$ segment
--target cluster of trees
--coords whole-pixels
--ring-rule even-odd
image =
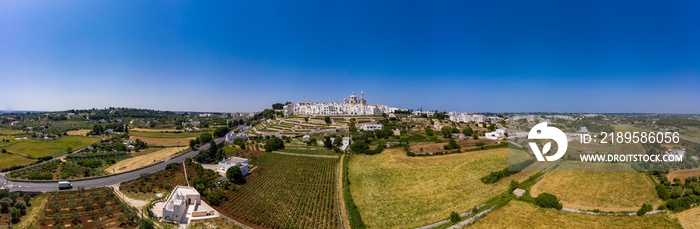
[[[105,125],[104,126],[100,124],[95,124],[92,129],[88,134],[89,135],[99,135],[106,134],[105,130],[110,129],[111,129],[115,132],[121,132],[128,133],[128,127],[126,124],[118,123],[109,123]]]
[[[214,163],[220,161],[225,158],[225,154],[224,150],[219,147],[213,139],[209,141],[210,147],[206,150],[199,153],[195,158],[196,161],[202,163],[208,164],[210,163]]]
[[[206,143],[210,142],[214,139],[211,133],[203,133],[198,137],[196,137],[196,138],[189,141],[189,145],[191,149],[194,149],[200,145]]]
[[[281,149],[284,149],[284,141],[281,139],[275,136],[273,136],[271,137],[265,141],[264,146],[264,148],[266,152],[270,152]]]
[[[229,132],[229,128],[227,127],[219,127],[214,130],[212,135],[213,135],[214,138],[218,138],[223,137]]]
[[[528,160],[524,161],[510,166],[498,171],[492,172],[485,176],[481,178],[481,181],[486,184],[489,184],[497,182],[501,179],[517,173],[533,163],[534,162],[533,158]]]
[[[364,141],[356,141],[350,145],[350,150],[355,153],[365,154],[372,155],[381,153],[384,149],[385,148],[384,144],[380,143],[378,145],[376,149],[372,150],[368,142],[363,140]]]
[[[457,144],[455,139],[449,139],[447,144],[442,147],[446,150],[459,149],[461,148],[460,145]]]
[[[536,197],[535,200],[535,204],[543,208],[552,208],[556,209],[561,210],[563,206],[555,195],[548,193],[542,193]]]
[[[673,184],[668,180],[664,172],[656,171],[651,173],[657,177],[661,181],[656,187],[657,194],[661,199],[666,201],[666,205],[659,207],[662,209],[668,209],[674,211],[682,211],[689,208],[695,204],[700,203],[700,182],[698,177],[687,177],[684,182],[677,178],[674,179]]]
[[[27,194],[20,196],[20,193],[16,192],[10,192],[6,189],[0,189],[0,212],[7,214],[8,212],[10,215],[10,221],[12,224],[16,224],[20,222],[21,216],[26,214],[26,210],[30,205],[31,196]]]

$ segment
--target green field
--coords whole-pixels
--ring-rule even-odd
[[[283,152],[299,154],[306,154],[325,155],[333,155],[338,156],[341,154],[334,152],[336,151],[325,149],[317,149],[313,150],[309,149],[282,149],[277,151]]]
[[[520,201],[511,201],[503,207],[494,211],[479,219],[468,228],[607,228],[682,228],[678,221],[673,220],[667,214],[663,213],[640,217],[636,216],[599,216],[567,212],[553,209],[546,209],[538,207],[533,204],[527,203]]]
[[[47,156],[58,156],[66,153],[69,146],[73,150],[83,147],[98,141],[100,139],[78,136],[65,136],[55,140],[50,140],[48,141],[31,139],[20,141],[4,148],[9,151],[24,154],[37,158]]]
[[[504,148],[440,156],[426,157],[408,157],[403,149],[396,148],[387,150],[377,155],[351,155],[349,167],[350,190],[363,220],[368,228],[413,228],[428,225],[448,218],[451,212],[466,212],[494,197],[506,191],[507,187],[511,180],[524,180],[534,173],[524,171],[503,179],[493,184],[483,184],[480,179],[491,172],[507,168],[507,149]]]
[[[33,162],[37,160],[26,158],[26,157],[9,154],[0,153],[0,169],[3,169],[11,166],[20,165],[25,165],[33,163]]]
[[[167,132],[148,132],[130,131],[128,135],[137,137],[141,136],[143,137],[162,138],[178,138],[195,137],[199,137],[203,132],[190,133],[184,132],[177,133]]]

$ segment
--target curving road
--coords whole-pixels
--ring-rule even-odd
[[[187,158],[194,157],[201,151],[209,149],[210,145],[208,143],[203,145],[196,150],[165,160],[165,162],[151,166],[115,175],[108,176],[76,181],[70,181],[74,188],[81,187],[89,188],[96,187],[101,187],[113,185],[128,181],[134,180],[139,178],[141,174],[146,173],[151,174],[164,169],[169,163],[181,163]],[[5,173],[0,173],[0,185],[3,184],[12,185],[11,191],[47,191],[58,190],[58,186],[57,181],[53,181],[49,182],[43,181],[34,182],[30,181],[24,181],[18,182],[10,181],[5,177]],[[219,144],[225,140],[225,137],[215,139],[215,143]]]

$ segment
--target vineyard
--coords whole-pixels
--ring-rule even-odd
[[[43,164],[14,171],[7,174],[8,178],[27,180],[57,180],[74,179],[99,176],[108,174],[103,169],[117,162],[132,157],[128,152],[103,152],[93,153],[89,152],[87,153],[82,153],[68,154],[64,160],[53,160]]]
[[[335,198],[337,194],[336,185],[336,176],[339,160],[338,158],[324,158],[284,155],[277,154],[266,154],[251,161],[251,163],[259,167],[250,178],[248,182],[232,192],[224,203],[217,210],[228,216],[253,224],[270,228],[337,228],[339,223],[337,202]]]
[[[65,228],[69,227],[76,228],[137,228],[138,216],[135,209],[122,202],[120,198],[109,188],[98,188],[96,189],[80,189],[75,191],[57,192],[51,192],[47,194],[48,202],[45,208],[39,217],[38,221],[41,228]]]

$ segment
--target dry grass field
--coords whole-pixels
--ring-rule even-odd
[[[681,170],[673,170],[668,172],[667,178],[672,181],[674,178],[678,178],[682,180],[684,180],[686,179],[684,178],[696,176],[694,177],[700,176],[700,168],[693,168],[695,169]]]
[[[170,146],[188,146],[190,140],[195,138],[195,137],[173,138],[148,137],[140,136],[130,136],[131,141],[132,140],[139,139],[149,144],[149,145]]]
[[[641,217],[633,216],[598,216],[566,212],[558,210],[540,208],[534,205],[520,201],[510,201],[507,205],[488,214],[482,218],[477,220],[470,228],[607,228],[681,228],[678,222],[672,219],[668,215],[664,213]]]
[[[576,209],[589,210],[598,209],[602,211],[635,211],[639,209],[643,203],[648,203],[658,207],[662,202],[656,194],[655,188],[653,183],[645,174],[633,171],[579,171],[561,170],[557,169],[544,175],[542,179],[533,186],[531,190],[531,195],[536,196],[543,192],[554,194],[560,199],[564,207]]]
[[[408,157],[402,148],[388,149],[377,155],[353,155],[350,160],[349,169],[350,188],[354,201],[358,207],[363,220],[368,228],[412,228],[427,225],[448,218],[451,211],[464,212],[470,210],[506,190],[511,179],[524,180],[534,172],[522,172],[493,184],[484,184],[479,180],[484,176],[493,171],[500,170],[507,166],[507,149],[497,149],[440,156],[424,157]]]
[[[86,129],[81,129],[79,130],[74,130],[65,132],[69,135],[80,136],[85,136],[92,130]]]
[[[188,148],[189,147],[173,147],[171,148],[164,148],[153,152],[130,158],[120,161],[109,167],[105,169],[106,172],[111,173],[117,173],[124,172],[140,168],[154,163],[165,159],[179,152]]]
[[[9,135],[20,134],[23,132],[21,131],[10,129],[0,128],[0,135]]]
[[[156,129],[138,128],[132,128],[128,129],[131,131],[146,132],[165,132],[176,133],[183,132],[183,130],[171,129]]]
[[[696,207],[689,209],[677,214],[675,214],[676,217],[679,221],[683,228],[688,229],[700,229],[700,207]]]

